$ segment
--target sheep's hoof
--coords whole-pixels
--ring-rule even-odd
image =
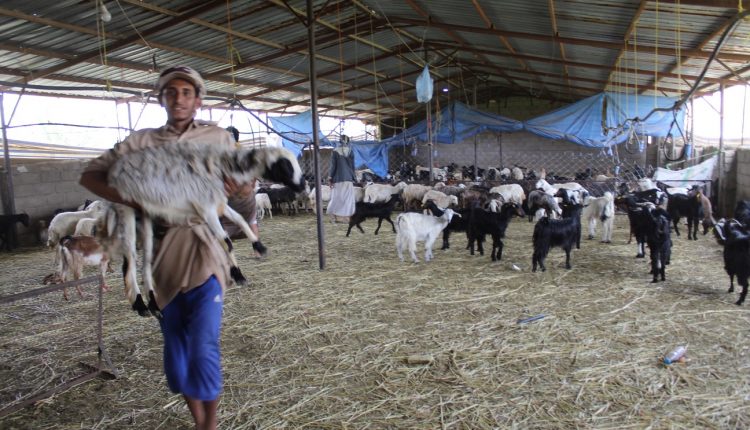
[[[566,265],[566,270],[568,270],[572,269],[572,266],[570,265]]]
[[[643,254],[637,254],[635,258],[643,258],[646,256]]]
[[[241,272],[239,268],[235,266],[234,266],[230,268],[230,275],[234,282],[238,285],[245,285],[247,282],[247,280]]]
[[[140,317],[148,317],[150,314],[148,308],[144,302],[142,298],[141,294],[138,294],[133,304],[132,305],[132,309],[138,313]]]
[[[587,239],[590,240],[592,240],[594,237],[595,236],[589,235]]]
[[[650,282],[652,283],[656,283],[659,281],[655,278]]]
[[[735,305],[741,306],[743,304],[743,300],[739,299],[741,300],[738,300],[736,303],[735,301]]]
[[[259,241],[255,242],[253,242],[252,245],[253,249],[257,252],[262,256],[265,256],[267,253],[267,248]]]
[[[156,300],[153,291],[149,291],[149,299],[148,308],[150,312],[157,320],[161,320],[163,317],[163,315],[156,302]]]
[[[727,292],[728,293],[732,293],[734,292],[734,288],[732,285],[732,288],[731,286]]]

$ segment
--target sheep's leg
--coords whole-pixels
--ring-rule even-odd
[[[735,292],[734,291],[734,274],[729,274],[730,280],[730,286],[728,292],[729,293]]]
[[[109,265],[109,259],[105,254],[100,261],[99,266],[100,273],[102,277],[102,283],[101,287],[103,292],[109,291],[109,289],[107,285],[106,284],[106,275]]]
[[[214,208],[201,208],[194,204],[195,211],[207,224],[209,228],[216,238],[225,244],[227,253],[230,260],[230,275],[235,282],[239,285],[244,285],[247,281],[239,268],[233,249],[233,244],[227,233],[223,229],[220,223],[218,214]],[[256,248],[256,243],[262,246],[247,224],[237,212],[226,206],[226,210],[225,215],[231,220],[241,227],[243,231],[252,240],[254,237],[253,248],[257,251],[262,252]],[[264,246],[262,251],[265,252]]]
[[[591,217],[590,219],[589,217],[588,228],[589,232],[588,236],[588,240],[592,240],[595,236],[595,231],[597,222],[595,217]]]
[[[645,243],[638,240],[638,238],[636,238],[637,242],[637,246],[638,252],[635,258],[645,258]]]
[[[392,220],[390,219],[390,215],[386,218],[382,218],[386,221],[390,223],[392,227],[393,233],[396,233],[396,229],[394,224]]]
[[[497,260],[501,260],[503,251],[504,245],[503,241],[500,239],[498,239],[498,243]]]
[[[376,229],[374,233],[376,235],[377,235],[381,227],[383,219],[384,218],[380,217],[378,219],[378,224]]]
[[[431,236],[426,239],[425,244],[425,261],[427,262],[431,261],[433,256],[432,251],[432,247],[436,238]]]
[[[738,276],[738,284],[743,287],[738,300],[735,304],[738,305],[742,305],[746,297],[748,290],[748,280],[747,276]]]
[[[565,268],[569,270],[570,268],[571,270],[572,266],[570,262],[570,256],[572,247],[572,243],[571,245],[564,248],[565,254],[566,252],[566,257]]]
[[[680,236],[679,229],[678,231],[678,226],[680,218],[678,217],[674,219],[673,222],[675,233],[678,236]],[[688,233],[689,235],[689,232]]]
[[[143,268],[142,273],[144,289],[148,294],[148,310],[156,319],[162,319],[162,314],[156,303],[154,285],[152,266],[153,262],[153,231],[152,220],[147,214],[143,214],[142,219],[142,229],[141,233],[143,253]]]
[[[402,263],[404,260],[403,254],[403,250],[404,240],[403,233],[397,233],[396,240],[397,255]]]
[[[443,237],[443,243],[441,249],[441,250],[445,250],[449,249],[450,245],[449,244],[449,236],[450,234],[448,230],[446,229],[444,229],[442,239]]]
[[[136,269],[136,244],[135,246],[136,235],[135,214],[134,209],[123,205],[118,205],[117,216],[119,219],[117,221],[118,227],[114,234],[120,237],[113,238],[116,241],[121,241],[123,256],[123,262],[122,269],[126,296],[131,304],[132,309],[136,311],[139,315],[145,317],[149,315],[148,308],[144,302],[137,282]]]
[[[660,266],[661,266],[659,258],[658,251],[651,250],[651,255],[652,278],[652,283],[657,283],[658,281],[658,276],[660,272]]]
[[[267,253],[267,248],[261,243],[256,235],[252,231],[247,223],[242,216],[233,209],[227,205],[224,206],[224,215],[243,230],[245,234],[251,241],[253,249],[259,253],[262,256]],[[221,226],[218,215],[218,214],[213,213],[211,218],[203,218],[208,221],[209,219],[213,222],[208,224],[218,239],[224,238],[225,244],[228,239],[228,236]],[[231,241],[226,246],[230,246]]]

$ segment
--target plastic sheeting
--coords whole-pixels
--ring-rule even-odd
[[[694,185],[701,185],[706,181],[711,181],[717,177],[716,167],[718,162],[718,156],[715,155],[696,165],[679,170],[671,170],[663,168],[657,168],[653,176],[653,180],[665,182],[671,187],[690,187]]]
[[[312,144],[312,111],[306,111],[293,116],[275,117],[269,117],[274,129],[282,136],[282,146],[293,152],[296,157],[299,157],[304,147]],[[319,132],[319,142],[320,146],[334,146],[323,134]]]
[[[677,98],[627,95],[608,93],[600,93],[568,106],[563,107],[541,116],[524,122],[524,128],[532,133],[555,140],[566,140],[583,146],[595,148],[604,148],[624,142],[628,137],[630,129],[635,126],[635,133],[660,137],[664,137],[669,133],[679,137],[680,129],[684,129],[685,112],[684,108],[675,113],[673,110],[651,112],[654,108],[671,109],[678,100]],[[646,121],[631,121],[636,118],[647,118]]]

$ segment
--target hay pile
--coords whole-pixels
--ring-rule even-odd
[[[462,234],[453,236],[451,251],[436,251],[433,263],[399,263],[389,225],[374,237],[374,221],[365,222],[365,236],[356,231],[346,239],[346,225],[326,223],[327,269],[318,271],[316,225],[312,215],[265,219],[260,234],[271,253],[263,262],[251,259],[247,240],[236,241],[241,266],[252,282],[248,287],[231,287],[227,292],[222,342],[226,387],[220,408],[220,427],[230,429],[281,428],[637,428],[652,427],[750,428],[750,303],[735,307],[736,294],[727,295],[728,277],[723,273],[720,248],[709,235],[693,243],[677,237],[665,283],[651,284],[646,260],[634,260],[635,245],[627,245],[627,219],[618,215],[613,244],[585,241],[572,257],[573,270],[565,271],[563,251],[552,250],[545,273],[530,273],[532,224],[516,218],[509,227],[502,262],[491,263],[489,255],[469,257]],[[95,380],[0,420],[1,428],[190,428],[191,418],[180,397],[168,391],[161,369],[161,337],[156,320],[140,318],[130,311],[121,291],[121,280],[114,275],[108,280],[114,287],[106,296],[105,343],[121,377],[113,381]],[[4,312],[0,372],[7,388],[0,391],[4,407],[18,392],[28,393],[18,365],[34,370],[37,385],[76,368],[76,361],[95,361],[95,342],[74,341],[88,331],[96,303],[91,289],[84,300],[72,293],[70,303],[63,302],[61,294],[25,301]],[[5,257],[0,273],[2,295],[36,286],[51,267],[51,251],[29,251]],[[687,362],[665,367],[659,359],[677,344],[688,344]],[[517,320],[540,315],[545,317],[520,325]]]

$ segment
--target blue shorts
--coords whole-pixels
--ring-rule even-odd
[[[222,390],[223,382],[219,342],[223,304],[222,288],[215,276],[211,276],[204,284],[185,293],[180,293],[162,310],[163,318],[160,323],[164,340],[164,368],[170,390],[175,393],[181,393],[191,398],[206,401],[217,399]]]

